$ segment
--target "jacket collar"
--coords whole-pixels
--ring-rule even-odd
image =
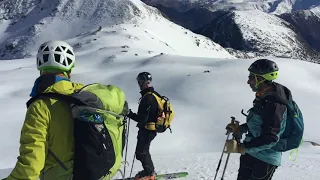
[[[70,81],[70,79],[56,75],[50,74],[45,74],[47,75],[42,75],[36,79],[34,85],[30,94],[31,98],[32,97],[38,94],[43,92],[49,87],[61,81]]]
[[[149,87],[145,89],[140,91],[140,92],[143,97],[146,93],[150,92],[154,92],[154,88],[153,87]]]

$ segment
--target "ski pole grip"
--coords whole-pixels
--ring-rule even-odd
[[[235,117],[231,117],[232,121],[231,119],[231,124],[234,124],[235,122]],[[230,134],[232,131],[229,129],[227,129],[226,135]]]
[[[231,123],[234,124],[235,122],[235,117],[231,117]]]

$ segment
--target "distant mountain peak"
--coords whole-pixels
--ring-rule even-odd
[[[216,57],[235,57],[228,53],[225,49],[208,38],[193,33],[175,24],[163,17],[160,11],[153,7],[147,5],[139,0],[56,0],[6,0],[0,4],[0,32],[2,36],[0,38],[0,59],[14,59],[34,56],[38,46],[45,41],[54,39],[65,40],[75,39],[83,34],[90,34],[101,33],[100,30],[106,27],[112,27],[121,24],[129,24],[135,27],[130,30],[139,29],[136,33],[147,32],[148,28],[152,32],[159,32],[161,38],[166,40],[159,40],[160,48],[164,44],[171,49],[170,53],[174,52],[178,54],[185,51],[186,48],[197,49],[197,51],[191,51],[183,53],[186,55],[194,55]],[[183,36],[184,42],[181,46],[179,41],[173,39]],[[134,33],[128,34],[128,42],[132,42],[130,38],[135,37]],[[174,38],[164,38],[167,32],[170,35],[175,34]],[[114,44],[114,42],[105,42],[108,44]],[[147,29],[140,29],[145,26]]]

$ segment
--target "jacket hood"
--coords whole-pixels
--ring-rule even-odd
[[[274,88],[274,91],[270,92],[265,95],[264,99],[269,100],[275,101],[275,102],[283,104],[287,104],[292,101],[292,95],[290,90],[285,86],[275,82],[272,83],[272,84]]]
[[[42,75],[36,79],[36,80],[33,87],[31,92],[30,94],[31,98],[40,93],[47,92],[53,92],[67,95],[73,93],[75,89],[80,89],[85,85],[78,83],[74,83],[70,81],[70,79],[56,75],[50,74],[46,74],[48,75]]]

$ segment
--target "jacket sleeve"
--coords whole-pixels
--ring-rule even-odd
[[[31,104],[28,108],[22,128],[20,138],[20,142],[19,155],[15,166],[11,173],[7,178],[7,180],[20,180],[24,179],[33,180],[37,180],[40,174],[40,171],[43,169],[47,152],[47,132],[49,120],[49,111],[46,105],[43,100],[38,100]]]
[[[280,133],[281,129],[285,127],[284,126],[285,121],[283,121],[284,112],[286,111],[286,106],[278,103],[268,102],[261,112],[261,117],[263,122],[261,128],[261,133],[259,137],[254,138],[250,141],[248,142],[244,142],[245,147],[247,152],[253,151],[256,152],[266,149],[270,149],[272,147],[279,141]]]
[[[147,95],[141,100],[137,114],[133,114],[131,117],[131,119],[135,120],[136,122],[144,124],[144,123],[149,122],[153,122],[152,117],[157,114],[158,109],[157,105],[158,106],[156,99],[152,96],[154,95]]]

